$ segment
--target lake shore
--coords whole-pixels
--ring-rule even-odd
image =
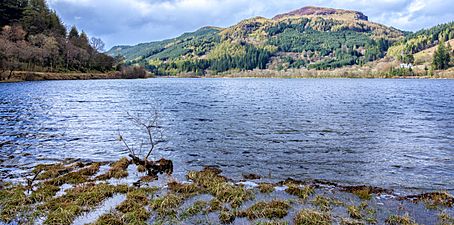
[[[374,73],[346,72],[339,73],[338,71],[319,70],[321,71],[313,70],[306,71],[296,70],[283,71],[267,70],[261,70],[245,71],[231,72],[213,75],[211,74],[200,76],[192,74],[181,74],[174,76],[154,76],[150,75],[146,78],[227,78],[265,78],[288,79],[308,79],[312,78],[317,79],[324,79],[339,78],[343,79],[347,78],[356,79],[454,79],[454,69],[450,70],[444,71],[436,71],[433,76],[423,75],[425,76],[392,76]],[[13,73],[12,79],[6,80],[0,80],[0,83],[5,83],[29,81],[63,80],[82,80],[117,79],[122,79],[116,72],[104,73],[90,73],[74,72],[64,73],[42,72],[18,71]]]
[[[242,180],[231,180],[216,167],[207,167],[198,171],[187,171],[186,180],[177,180],[170,174],[151,177],[126,157],[114,162],[89,162],[70,159],[54,164],[43,164],[35,166],[28,176],[21,178],[24,182],[8,183],[0,182],[0,220],[7,223],[82,224],[201,224],[380,224],[452,224],[454,220],[454,199],[449,192],[434,192],[405,195],[396,193],[392,190],[368,186],[343,186],[322,180],[301,181],[290,179],[276,183],[268,183],[261,176],[253,174],[245,174]]]
[[[32,81],[55,80],[81,80],[102,79],[120,79],[115,72],[107,73],[93,73],[71,72],[66,73],[44,72],[22,71],[13,72],[11,79],[7,80],[0,80],[0,82],[13,82]]]

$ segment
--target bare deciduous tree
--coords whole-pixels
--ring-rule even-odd
[[[164,141],[163,137],[162,128],[159,124],[159,115],[156,110],[143,120],[139,115],[132,115],[129,113],[127,113],[129,120],[135,125],[146,133],[146,139],[141,141],[139,148],[136,148],[132,145],[127,142],[123,135],[119,134],[119,139],[125,146],[134,164],[145,167],[148,171],[148,175],[155,177],[160,173],[166,173],[170,174],[173,173],[173,164],[171,160],[162,159],[155,161],[149,160],[150,157],[158,144]]]
[[[96,50],[98,52],[103,52],[105,49],[105,44],[102,40],[102,39],[94,37],[93,36],[90,40],[90,44],[92,48]]]

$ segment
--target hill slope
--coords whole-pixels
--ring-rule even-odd
[[[446,41],[454,39],[454,22],[449,22],[451,23],[441,24],[436,26],[428,29],[424,29],[415,33],[408,35],[401,41],[397,43],[388,50],[388,55],[393,57],[400,58],[404,57],[407,55],[413,55],[426,49],[431,48],[437,45],[440,40]]]
[[[306,7],[287,13],[278,15],[271,19],[260,17],[244,20],[232,27],[222,28],[206,27],[192,33],[188,33],[176,38],[162,41],[140,44],[136,46],[118,46],[111,49],[108,53],[112,55],[123,55],[130,64],[142,64],[151,71],[158,75],[174,75],[180,73],[195,73],[199,74],[223,72],[230,70],[249,70],[257,68],[263,69],[308,68],[324,69],[335,68],[350,65],[360,65],[383,57],[392,44],[404,39],[404,33],[396,29],[368,21],[367,17],[362,13],[353,11],[313,7]]]

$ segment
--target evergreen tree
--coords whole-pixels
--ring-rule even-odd
[[[29,0],[28,4],[24,11],[24,15],[22,19],[22,23],[29,35],[35,35],[43,32],[49,29],[49,19],[50,11],[45,0]]]
[[[440,70],[446,69],[449,67],[450,59],[450,53],[446,45],[442,38],[439,45],[437,49],[434,54],[433,63],[434,68]]]
[[[72,42],[74,42],[79,39],[79,33],[76,27],[74,26],[72,26],[68,35],[68,39]]]
[[[56,11],[51,11],[49,15],[49,29],[51,33],[58,36],[65,37],[66,35],[66,28],[57,14]]]
[[[22,17],[23,12],[26,5],[27,5],[27,1],[25,0],[1,0],[0,3],[0,27],[2,27],[6,25],[11,25],[15,23],[19,22]]]
[[[83,30],[79,37],[76,45],[81,48],[87,50],[91,50],[91,45],[90,47],[89,39],[87,35]]]

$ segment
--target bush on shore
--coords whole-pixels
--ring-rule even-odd
[[[117,72],[117,76],[115,77],[118,77],[122,79],[129,79],[146,78],[148,74],[148,72],[141,66],[127,66],[129,67],[125,67],[121,68],[121,70]]]

